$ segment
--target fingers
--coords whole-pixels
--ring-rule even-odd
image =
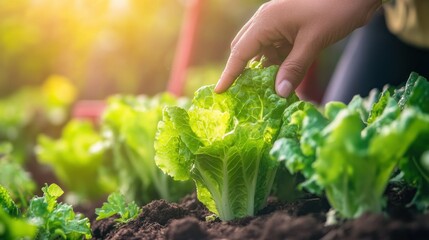
[[[300,83],[304,77],[308,69],[320,51],[320,48],[310,40],[304,40],[297,38],[293,47],[286,59],[283,62],[279,68],[276,78],[276,91],[278,95],[284,97],[288,97],[295,89]]]
[[[274,43],[273,46],[269,46],[265,47],[262,51],[262,54],[266,57],[266,61],[265,66],[275,65],[279,65],[283,62],[290,52],[292,48],[292,45],[288,43]]]
[[[214,90],[217,93],[221,93],[227,90],[233,83],[243,70],[247,64],[247,62],[260,52],[261,45],[257,38],[258,35],[253,32],[250,28],[246,31],[232,48],[230,55],[224,70]]]
[[[250,19],[240,30],[234,38],[232,42],[231,43],[231,47],[235,46],[239,40],[247,30],[251,24],[252,23],[252,19]]]

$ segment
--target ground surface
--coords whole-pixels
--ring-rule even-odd
[[[402,207],[410,200],[407,192],[388,191],[388,216],[380,214],[367,214],[357,219],[343,222],[329,226],[325,226],[326,214],[329,210],[329,206],[325,199],[311,198],[288,203],[284,203],[270,198],[268,205],[256,216],[228,222],[222,222],[218,220],[207,221],[206,217],[211,215],[201,203],[193,196],[186,197],[179,203],[169,203],[163,200],[157,200],[145,205],[139,217],[125,225],[116,225],[113,218],[92,222],[94,239],[152,239],[198,240],[211,239],[221,240],[228,239],[267,239],[271,240],[282,239],[321,239],[325,240],[340,239],[429,239],[429,214],[418,214],[408,208]]]

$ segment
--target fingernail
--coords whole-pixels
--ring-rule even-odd
[[[292,85],[289,81],[285,80],[281,80],[277,85],[276,90],[277,94],[282,97],[288,97],[292,91]]]

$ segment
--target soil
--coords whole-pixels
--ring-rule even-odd
[[[195,195],[188,196],[178,203],[170,203],[163,200],[155,200],[144,206],[142,212],[138,218],[126,224],[119,225],[111,218],[92,222],[93,239],[148,239],[185,240],[268,239],[272,240],[283,239],[321,239],[325,240],[348,239],[429,239],[429,214],[419,214],[413,209],[404,207],[411,199],[412,191],[394,188],[390,187],[386,192],[388,198],[386,214],[366,214],[355,220],[350,220],[328,226],[325,225],[326,217],[330,207],[326,199],[314,197],[286,203],[279,201],[274,198],[269,199],[267,206],[255,216],[226,222],[222,222],[216,218],[196,199]]]

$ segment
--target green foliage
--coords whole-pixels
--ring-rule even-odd
[[[4,212],[11,216],[18,216],[19,212],[19,210],[14,202],[10,196],[8,191],[7,190],[7,189],[0,185],[0,208],[3,209]]]
[[[15,146],[12,153],[15,160],[22,164],[25,160],[26,156],[28,156],[28,150],[31,146],[31,131],[28,131],[29,125],[34,118],[36,113],[40,98],[37,94],[36,89],[28,88],[23,88],[18,91],[5,98],[0,99],[0,141],[7,141],[11,143]],[[33,101],[28,101],[28,99],[33,99]]]
[[[193,190],[191,182],[179,182],[175,181],[169,176],[163,173],[156,165],[154,160],[155,154],[154,146],[153,146],[158,122],[162,117],[162,110],[165,106],[178,105],[186,105],[186,101],[177,99],[169,94],[165,93],[152,97],[140,96],[136,97],[132,96],[114,96],[109,99],[107,108],[104,113],[103,118],[103,134],[113,150],[115,169],[119,176],[119,183],[121,191],[131,200],[135,200],[140,204],[146,203],[152,200],[161,198],[172,201],[177,200]]]
[[[118,192],[114,192],[108,196],[107,202],[103,203],[103,207],[95,209],[96,214],[97,216],[96,220],[100,220],[103,219],[108,218],[114,215],[118,215],[120,216],[114,220],[120,223],[126,223],[136,218],[140,214],[141,210],[134,201],[127,203],[124,196]]]
[[[28,206],[28,202],[33,195],[36,185],[34,181],[31,178],[28,172],[23,169],[23,167],[12,159],[13,158],[10,154],[12,150],[12,145],[8,143],[2,143],[0,146],[0,185],[2,185],[10,191],[11,198],[15,201],[18,208],[25,208]]]
[[[56,183],[42,188],[44,195],[41,197],[35,197],[30,201],[30,205],[27,212],[27,217],[30,221],[30,222],[38,227],[37,239],[68,239],[75,240],[84,238],[89,240],[91,237],[90,221],[86,218],[82,218],[79,214],[74,213],[72,206],[64,203],[58,203],[57,200],[64,192]]]
[[[13,146],[12,156],[15,161],[22,165],[31,154],[35,144],[37,134],[43,129],[45,132],[49,132],[45,129],[52,129],[64,123],[68,115],[68,107],[72,104],[75,99],[76,91],[75,87],[65,78],[57,75],[49,77],[41,86],[24,87],[0,99],[0,141],[5,141],[10,142]]]
[[[5,212],[3,208],[0,208],[0,239],[34,239],[37,232],[37,228],[24,219],[16,218],[16,216],[12,216]]]
[[[0,239],[31,239],[35,236],[37,231],[36,226],[32,225],[28,221],[24,219],[20,219],[21,214],[18,208],[13,201],[6,188],[0,185]]]
[[[321,187],[315,183],[314,172],[312,165],[315,160],[315,153],[313,149],[320,137],[320,131],[326,126],[327,121],[312,104],[301,101],[297,101],[289,106],[285,111],[283,118],[283,125],[277,141],[274,144],[270,152],[273,157],[279,161],[284,161],[286,167],[291,174],[301,173],[305,177],[305,181],[299,184],[300,189],[304,188],[312,193],[321,194]],[[304,121],[306,111],[312,117],[311,121]]]
[[[421,124],[420,125],[416,134],[416,138],[399,164],[399,168],[402,172],[404,177],[404,181],[417,189],[417,191],[411,203],[420,210],[426,212],[429,210],[429,159],[428,155],[429,149],[429,128],[426,124],[429,117],[429,82],[424,77],[420,76],[416,73],[412,73],[405,87],[397,91],[396,95],[401,97],[399,102],[401,107],[405,109],[410,108],[416,108],[423,112],[419,114],[421,121],[415,124]]]
[[[75,240],[84,238],[91,239],[91,232],[89,220],[80,216],[75,214],[71,206],[63,203],[58,203],[57,199],[63,194],[63,190],[56,184],[52,184],[41,188],[44,194],[43,197],[33,197],[30,202],[29,207],[25,209],[24,215],[17,208],[7,190],[0,185],[0,239],[68,239]]]
[[[275,160],[271,159],[268,153],[276,139],[282,123],[282,116],[286,106],[298,99],[294,95],[287,99],[281,98],[274,91],[274,80],[278,67],[262,68],[261,63],[253,63],[250,68],[247,68],[228,91],[222,94],[214,94],[214,85],[202,87],[196,93],[189,110],[179,107],[164,107],[163,119],[159,124],[155,143],[156,157],[156,163],[164,172],[172,176],[177,180],[193,179],[196,185],[199,200],[207,206],[209,210],[217,214],[223,221],[251,215],[265,206],[267,197],[270,192],[278,164]]]
[[[107,193],[111,192],[116,188],[116,183],[112,173],[109,172],[109,165],[107,161],[106,147],[103,144],[103,140],[99,133],[94,128],[90,122],[79,120],[71,120],[64,128],[61,137],[56,140],[44,135],[40,135],[38,139],[37,156],[39,162],[50,165],[58,178],[69,190],[78,195],[81,200],[87,200],[96,199]]]
[[[428,207],[428,174],[423,153],[429,149],[429,114],[425,113],[429,100],[429,85],[426,80],[413,72],[404,88],[387,88],[375,97],[371,96],[366,99],[356,96],[347,106],[341,103],[332,102],[326,105],[324,115],[313,106],[303,103],[305,107],[290,106],[289,115],[285,115],[287,125],[282,128],[287,130],[280,140],[276,142],[271,152],[272,156],[283,162],[291,173],[300,173],[307,179],[300,186],[314,193],[320,193],[324,190],[330,203],[345,218],[355,218],[366,212],[381,212],[384,205],[383,193],[391,177],[392,172],[399,166],[404,173],[404,179],[418,188],[413,203],[423,209]]]

